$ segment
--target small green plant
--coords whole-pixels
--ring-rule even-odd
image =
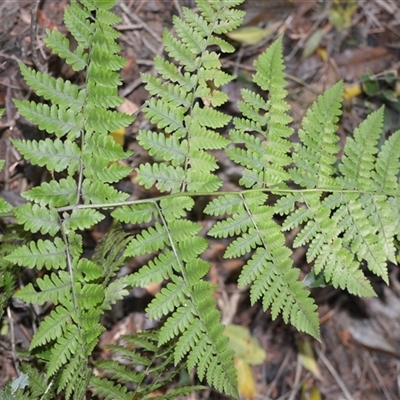
[[[222,69],[219,54],[235,50],[221,35],[240,26],[244,13],[235,8],[242,0],[197,1],[198,12],[183,7],[183,18],[174,17],[175,36],[165,30],[163,40],[168,58],[157,56],[153,62],[158,76],[142,75],[151,96],[143,111],[155,129],[139,131],[138,141],[158,162],[141,164],[136,170],[138,183],[147,189],[157,185],[161,197],[128,201],[129,194],[118,191],[112,186],[132,171],[116,162],[131,155],[109,137],[109,132],[128,126],[133,119],[114,110],[123,101],[118,97],[119,75],[125,60],[118,55],[117,33],[112,27],[120,18],[110,11],[114,0],[72,0],[64,15],[65,24],[78,45],[73,51],[67,38],[57,31],[47,31],[46,45],[75,70],[87,73],[83,88],[19,64],[25,80],[44,102],[15,101],[20,113],[49,134],[43,141],[13,140],[14,145],[25,159],[52,172],[53,179],[22,194],[28,204],[13,208],[0,199],[0,215],[12,214],[22,228],[36,237],[16,247],[5,248],[0,272],[7,272],[0,285],[7,288],[0,296],[3,307],[12,294],[24,302],[42,305],[50,300],[54,308],[43,318],[29,346],[30,355],[44,366],[43,372],[27,368],[28,384],[7,389],[11,399],[53,398],[62,391],[67,399],[83,399],[89,390],[106,399],[133,399],[125,384],[134,382],[134,398],[145,398],[156,386],[172,379],[180,368],[196,369],[199,379],[220,391],[237,398],[236,372],[213,295],[217,288],[206,279],[210,266],[201,256],[209,242],[199,234],[201,226],[187,217],[199,195],[212,198],[203,211],[219,220],[207,234],[212,237],[233,239],[225,252],[226,258],[243,257],[247,260],[239,276],[239,286],[248,287],[252,304],[261,299],[264,309],[316,338],[320,337],[317,308],[306,284],[299,280],[299,270],[293,267],[290,248],[285,245],[285,231],[297,229],[293,247],[307,246],[307,261],[312,265],[315,278],[359,296],[374,296],[374,291],[364,273],[365,267],[388,283],[387,261],[394,262],[400,223],[399,180],[400,130],[378,147],[383,121],[383,109],[373,112],[355,131],[353,137],[348,139],[340,160],[336,131],[341,111],[343,84],[339,82],[320,96],[304,117],[297,145],[290,142],[291,129],[280,38],[255,61],[257,71],[252,80],[266,96],[244,89],[238,106],[243,116],[232,118],[219,109],[229,98],[220,88],[234,78]],[[158,331],[125,338],[128,345],[112,348],[132,364],[141,365],[162,377],[152,387],[143,382],[142,375],[113,360],[93,362],[105,375],[95,376],[90,358],[103,330],[100,317],[135,286],[145,286],[151,283],[166,283],[147,308],[149,318],[164,321]],[[237,192],[220,192],[223,183],[216,173],[218,166],[213,150],[224,150],[232,161],[244,167]],[[109,210],[116,223],[90,260],[83,255],[82,233],[104,219],[104,210]],[[14,294],[16,265],[44,271],[43,275]],[[154,257],[134,274],[116,277],[125,259],[146,254]],[[150,224],[132,238],[118,227],[118,223]],[[196,388],[188,387],[160,397],[166,399]],[[153,365],[140,349],[162,361]],[[142,344],[133,351],[128,343]],[[233,127],[226,136],[228,125],[232,121]],[[168,370],[172,363],[178,370]]]

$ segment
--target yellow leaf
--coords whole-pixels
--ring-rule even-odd
[[[114,141],[122,146],[124,145],[124,138],[125,130],[126,129],[122,128],[120,129],[119,129],[110,133],[111,136],[113,137]]]
[[[357,0],[334,0],[329,12],[329,19],[332,25],[339,31],[349,28],[351,25],[353,15],[356,11],[358,6]]]
[[[343,96],[345,100],[349,100],[357,96],[362,93],[362,88],[360,84],[358,83],[350,85],[349,85],[345,87]]]
[[[251,368],[247,362],[241,359],[234,358],[234,362],[238,377],[238,390],[245,400],[253,400],[257,396],[257,392],[256,385],[253,374]]]
[[[256,26],[250,26],[246,27],[240,28],[226,34],[229,38],[238,42],[242,44],[249,45],[254,45],[258,43],[263,39],[270,35],[272,33],[267,29],[263,29]]]
[[[302,385],[301,398],[301,400],[322,400],[322,397],[320,392],[317,386],[314,383],[310,388],[310,385],[306,383]]]
[[[300,339],[298,342],[299,356],[299,360],[302,366],[308,370],[313,373],[313,374],[317,379],[321,380],[322,378],[312,347],[311,342],[307,340]]]
[[[255,365],[261,364],[264,360],[266,355],[265,351],[261,347],[257,339],[252,337],[248,329],[241,326],[235,325],[227,325],[225,328],[224,333],[229,339],[229,347],[234,350],[236,358],[241,359],[245,361],[250,364]]]
[[[317,54],[321,57],[323,61],[327,61],[329,56],[327,50],[321,47],[319,47],[316,51]]]

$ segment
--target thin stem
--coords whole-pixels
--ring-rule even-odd
[[[247,193],[253,193],[258,192],[278,194],[307,193],[339,193],[356,194],[383,195],[396,197],[400,194],[394,192],[392,193],[382,193],[382,192],[340,189],[331,189],[325,188],[321,189],[317,188],[309,189],[282,189],[259,188],[255,189],[251,189],[232,191],[206,192],[182,192],[164,195],[151,198],[140,199],[106,203],[92,204],[81,204],[57,208],[58,213],[78,209],[103,209],[120,207],[153,202],[157,202],[166,198],[189,197],[201,197],[199,196],[215,197],[227,195],[243,195]]]

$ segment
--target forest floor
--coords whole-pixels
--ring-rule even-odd
[[[400,399],[400,278],[398,266],[390,265],[390,286],[371,276],[372,283],[379,297],[370,299],[361,299],[331,288],[314,289],[313,295],[319,306],[322,339],[320,343],[299,333],[279,320],[272,321],[269,313],[263,311],[259,303],[251,307],[247,291],[239,291],[235,282],[243,262],[239,260],[224,260],[222,256],[227,242],[212,242],[205,257],[213,264],[209,279],[219,285],[219,303],[225,322],[245,326],[259,342],[266,355],[262,364],[253,366],[252,373],[255,380],[255,396],[248,395],[246,399],[357,400]],[[247,30],[236,33],[236,52],[223,58],[223,67],[240,78],[223,88],[232,100],[239,100],[241,87],[250,86],[254,60],[278,35],[284,35],[284,52],[287,69],[289,98],[294,128],[299,128],[301,119],[313,100],[325,89],[341,79],[345,81],[346,97],[338,133],[342,145],[355,128],[371,111],[385,103],[385,137],[400,128],[400,0],[359,1],[353,8],[353,1],[285,0],[247,0],[243,6],[247,13],[244,24]],[[16,167],[0,174],[3,195],[14,205],[23,201],[19,194],[43,178],[41,170],[25,165],[19,165],[19,156],[10,146],[9,137],[31,138],[41,134],[20,117],[11,99],[29,97],[28,89],[18,70],[18,61],[69,79],[79,80],[73,72],[45,49],[43,43],[46,28],[64,30],[62,16],[68,0],[42,0],[37,13],[38,33],[34,46],[38,59],[35,66],[32,58],[30,29],[32,0],[1,0],[0,5],[0,108],[6,108],[6,114],[0,122],[0,158]],[[149,96],[140,80],[140,72],[153,73],[153,57],[163,52],[161,37],[164,29],[171,29],[172,16],[181,14],[183,6],[195,6],[191,0],[117,0],[115,11],[124,20],[117,28],[121,33],[122,54],[128,61],[122,72],[123,84],[119,91],[130,111],[137,111]],[[102,353],[104,344],[116,342],[121,334],[133,333],[150,326],[143,313],[143,306],[158,289],[152,287],[134,294],[110,315],[98,351]],[[149,158],[135,142],[135,134],[146,122],[140,117],[124,133],[124,147],[136,151],[130,163],[135,166]],[[0,342],[0,387],[16,373],[3,338]],[[17,312],[11,308],[15,321],[15,334],[21,348],[27,347],[32,333],[28,323],[19,319]],[[134,176],[119,188],[132,193],[139,198],[154,195],[136,187]],[[294,263],[305,274],[309,270],[303,248],[294,252]],[[236,169],[225,160],[220,159],[221,172],[235,184]],[[221,394],[209,390],[191,395],[190,399],[225,399]],[[93,244],[102,237],[104,229],[100,226],[91,232]],[[194,217],[205,226],[212,224],[212,220],[203,220],[201,212]],[[139,266],[141,260],[134,260],[126,267],[131,271]],[[234,115],[237,111],[232,102],[224,110]]]

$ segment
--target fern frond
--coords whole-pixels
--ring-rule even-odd
[[[248,188],[275,187],[286,187],[285,181],[290,177],[286,169],[291,162],[289,155],[291,148],[291,144],[287,139],[292,133],[292,129],[287,126],[291,121],[291,117],[287,114],[289,106],[284,100],[287,94],[285,87],[283,58],[281,54],[282,37],[271,45],[254,63],[258,70],[252,80],[263,90],[269,92],[269,97],[267,101],[250,91],[245,89],[241,91],[243,99],[238,106],[245,118],[235,118],[234,122],[236,129],[231,131],[230,135],[234,143],[245,145],[247,149],[236,147],[228,150],[228,154],[231,159],[245,167],[240,183]],[[253,131],[264,137],[261,139],[248,133]]]
[[[62,306],[58,306],[56,309],[52,310],[52,312],[44,319],[35,335],[34,336],[30,344],[30,350],[35,349],[36,347],[44,345],[49,342],[53,341],[62,336],[71,320],[71,310]]]
[[[159,155],[165,160],[171,162],[171,166],[177,166],[183,163],[185,159],[187,152],[187,142],[180,143],[176,137],[172,136],[165,136],[165,134],[151,131],[141,131],[141,135],[138,139],[138,141],[142,147],[148,151],[151,156]]]
[[[85,179],[82,184],[82,196],[83,194],[85,204],[101,204],[115,202],[122,202],[126,200],[130,194],[121,192],[115,189],[111,186],[105,183],[99,182],[94,182],[88,179]]]
[[[80,71],[87,67],[87,53],[85,53],[85,48],[80,45],[73,51],[70,50],[70,41],[62,35],[59,31],[46,29],[47,36],[44,40],[46,46],[50,48],[53,52],[65,60],[67,64],[71,66],[74,71]]]
[[[79,346],[79,333],[77,325],[68,325],[67,329],[62,336],[58,337],[56,344],[55,344],[47,366],[46,365],[47,372],[50,376],[54,375],[60,368],[70,360],[73,354],[79,354],[78,350]]]
[[[86,49],[90,47],[90,42],[89,38],[93,35],[93,24],[89,22],[93,20],[93,18],[89,10],[83,7],[70,6],[65,9],[64,15],[64,22],[69,31],[73,36],[80,46]]]
[[[354,256],[344,244],[343,239],[339,237],[343,226],[339,227],[331,217],[331,207],[335,206],[335,202],[330,203],[331,198],[325,203],[321,202],[320,197],[320,193],[303,193],[299,192],[296,196],[288,196],[292,204],[296,201],[303,203],[305,212],[302,209],[293,213],[287,217],[283,225],[284,230],[291,229],[299,223],[306,223],[301,230],[296,236],[294,243],[296,247],[309,243],[307,254],[307,262],[315,261],[314,270],[316,274],[323,272],[326,281],[331,283],[335,287],[345,288],[356,295],[369,296],[373,296],[374,292],[369,282],[361,271],[359,264],[355,261]],[[287,199],[283,199],[284,207],[291,208]],[[278,209],[281,214],[284,208],[280,208],[280,199],[278,202]]]
[[[377,145],[383,126],[383,106],[379,110],[369,115],[359,126],[354,132],[354,137],[347,138],[343,156],[338,168],[342,175],[339,179],[342,186],[347,189],[352,189],[371,190],[373,185],[371,177],[375,162],[377,150]]]
[[[92,209],[79,209],[75,208],[70,215],[64,214],[63,226],[67,231],[72,230],[82,230],[87,229],[95,225],[103,219],[104,219],[104,215],[97,211]]]
[[[141,164],[138,168],[138,182],[147,189],[152,187],[155,183],[160,191],[178,192],[183,182],[184,182],[185,174],[184,170],[179,166],[175,167],[162,164],[152,164],[147,163]]]
[[[182,106],[186,108],[190,107],[192,100],[192,94],[187,92],[184,88],[174,85],[170,83],[164,83],[158,78],[148,74],[142,74],[141,77],[146,89],[152,96],[159,95],[163,97],[164,101],[171,104],[175,107]]]
[[[376,161],[372,179],[375,186],[374,189],[378,192],[382,191],[388,193],[392,192],[395,194],[398,188],[398,175],[400,168],[400,129],[391,135],[384,143],[379,152]]]
[[[148,202],[150,203],[136,204],[129,206],[123,206],[119,208],[112,212],[112,216],[117,220],[126,223],[137,224],[146,223],[150,222],[157,212],[157,208],[153,202]]]
[[[40,141],[32,140],[12,140],[13,144],[21,154],[33,164],[46,167],[50,171],[60,172],[67,169],[69,175],[73,175],[78,170],[80,159],[80,151],[78,146],[74,142],[68,141],[63,142],[59,139],[52,140],[48,138]]]
[[[179,368],[172,367],[172,362],[173,344],[159,346],[156,333],[151,331],[145,331],[132,336],[121,336],[125,345],[111,345],[105,346],[121,361],[118,363],[113,360],[107,360],[95,362],[96,368],[102,371],[103,377],[92,377],[91,382],[95,389],[95,393],[105,396],[106,399],[117,399],[146,398],[149,394],[154,395],[161,388],[175,378],[184,365],[177,367]],[[186,387],[174,389],[166,395],[156,395],[155,399],[174,399],[177,394],[186,392],[189,393],[202,387]],[[134,389],[128,394],[125,387],[120,384],[127,384]],[[140,372],[131,370],[133,365],[138,366]],[[116,397],[112,395],[114,389],[116,392]],[[147,385],[142,384],[146,378]],[[168,396],[172,393],[172,397]]]
[[[217,191],[222,182],[213,173],[218,167],[216,160],[206,150],[223,148],[228,143],[214,130],[228,125],[231,117],[214,108],[224,104],[228,100],[227,95],[220,90],[221,86],[232,80],[232,76],[221,70],[221,64],[218,53],[207,49],[213,44],[219,43],[223,51],[231,51],[232,47],[215,35],[232,30],[244,18],[241,11],[231,9],[231,4],[223,2],[207,5],[200,1],[198,5],[201,15],[197,15],[192,11],[184,8],[184,19],[175,17],[173,21],[176,37],[165,30],[163,37],[166,52],[179,67],[159,57],[155,57],[155,69],[165,81],[144,74],[143,79],[151,93],[155,96],[148,101],[144,110],[148,119],[155,124],[162,133],[156,133],[147,131],[139,132],[138,141],[154,156],[172,164],[152,167],[142,165],[138,169],[138,181],[148,187],[155,185],[162,191],[176,192],[185,190],[197,192],[204,191]],[[229,23],[224,19],[229,17]]]
[[[68,80],[64,80],[60,78],[56,79],[46,74],[39,71],[35,71],[21,63],[18,64],[23,77],[27,84],[40,96],[47,100],[51,100],[52,103],[72,110],[75,114],[75,115],[81,111],[83,107],[86,94],[86,90],[80,90],[78,86],[72,83]]]
[[[366,260],[368,264],[368,268],[375,274],[381,277],[386,282],[388,282],[387,263],[385,253],[385,247],[381,240],[376,226],[370,223],[366,212],[362,205],[363,202],[359,195],[355,194],[351,195],[349,194],[340,193],[329,196],[334,196],[340,198],[334,202],[337,209],[333,214],[332,217],[336,222],[338,226],[344,233],[343,238],[343,242],[345,246],[349,246],[353,252],[357,255],[358,260]],[[325,202],[333,201],[328,197]]]
[[[262,297],[264,309],[271,307],[272,317],[276,318],[281,313],[285,322],[290,322],[298,329],[306,332],[315,337],[319,336],[318,316],[316,312],[316,307],[308,292],[298,280],[299,272],[293,269],[289,249],[284,246],[285,239],[278,225],[272,220],[274,209],[264,205],[267,197],[261,193],[255,193],[240,197],[242,205],[235,204],[235,211],[231,217],[216,223],[207,234],[216,237],[229,237],[241,235],[228,246],[224,257],[240,257],[255,249],[253,255],[243,268],[238,281],[240,286],[252,285],[250,290],[252,304]],[[227,210],[222,205],[221,199],[216,199],[206,207],[205,212],[224,214]],[[228,202],[228,210],[233,211]],[[229,200],[228,195],[224,200]]]
[[[101,378],[97,376],[92,376],[90,381],[91,385],[95,387],[94,394],[103,396],[105,400],[132,400],[132,394],[127,393],[127,389],[124,385],[117,384],[105,378]]]
[[[388,196],[379,194],[364,194],[362,197],[363,206],[369,222],[379,233],[378,237],[380,242],[384,249],[384,255],[391,262],[396,263],[396,255],[395,236],[398,231],[398,227],[400,219],[398,214],[393,215],[391,205]]]
[[[40,290],[36,290],[31,283],[26,286],[18,292],[17,297],[26,302],[35,303],[42,305],[47,301],[51,301],[56,304],[61,303],[65,305],[67,301],[70,297],[70,293],[72,285],[70,275],[65,271],[59,271],[57,274],[53,273],[50,275],[46,275],[42,278],[38,278],[36,282],[37,285]]]
[[[220,315],[215,309],[215,302],[211,294],[214,290],[213,286],[200,280],[207,274],[210,267],[208,263],[199,259],[199,255],[206,249],[208,243],[202,238],[197,236],[201,227],[193,222],[182,219],[187,211],[191,209],[194,203],[192,199],[185,196],[172,199],[166,198],[161,200],[157,210],[155,228],[149,228],[145,229],[133,239],[128,247],[129,255],[151,253],[163,248],[164,250],[136,273],[126,278],[126,282],[134,286],[139,286],[165,279],[171,280],[161,290],[151,302],[146,310],[153,320],[168,315],[165,325],[161,328],[159,340],[161,344],[169,343],[177,337],[178,342],[175,347],[174,356],[175,364],[179,363],[185,355],[192,358],[191,368],[197,366],[202,358],[203,350],[207,349],[210,365],[218,367],[218,373],[208,376],[202,375],[206,380],[220,390],[226,390],[228,394],[236,395],[235,383],[236,378],[231,358],[232,354],[226,351],[226,342],[219,337],[224,327],[219,323]]]
[[[293,157],[296,167],[290,170],[292,178],[295,182],[305,188],[336,188],[337,184],[334,178],[336,171],[334,164],[336,163],[336,156],[339,150],[337,143],[339,138],[335,135],[340,112],[342,99],[343,83],[339,82],[319,96],[317,100],[307,112],[302,121],[302,129],[299,130],[299,136],[302,143],[295,146],[295,152]]]
[[[78,113],[75,111],[61,106],[53,105],[50,107],[46,104],[18,100],[14,100],[14,102],[23,116],[37,125],[40,129],[45,130],[49,133],[54,133],[56,136],[61,137],[67,135],[71,138],[75,138],[79,136],[81,132],[83,121],[83,115]]]
[[[74,179],[70,177],[56,181],[44,182],[39,186],[33,188],[21,194],[25,199],[35,202],[42,206],[48,206],[52,208],[56,207],[60,207],[71,204],[76,200],[77,185]]]
[[[17,248],[7,256],[7,261],[14,263],[21,266],[25,266],[29,268],[45,268],[49,270],[53,268],[62,269],[66,269],[66,249],[65,244],[61,239],[56,237],[53,241],[40,239],[36,242],[32,241],[29,245],[25,245]]]
[[[56,210],[40,206],[36,204],[32,204],[28,203],[20,206],[15,209],[15,215],[19,224],[24,225],[24,229],[33,233],[39,232],[39,230],[41,234],[46,234],[48,233],[53,236],[59,231],[59,218]]]

